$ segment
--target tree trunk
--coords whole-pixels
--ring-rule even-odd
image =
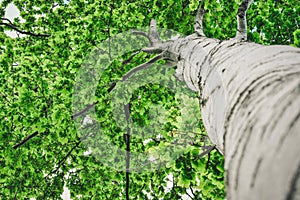
[[[241,42],[235,40],[221,41],[198,36],[195,34],[176,40],[169,46],[170,58],[178,63],[177,66],[176,77],[183,81],[193,90],[199,92],[203,123],[211,140],[225,156],[226,183],[227,199],[240,200],[253,199],[257,200],[294,199],[300,199],[300,49],[288,46],[265,46],[253,43]]]

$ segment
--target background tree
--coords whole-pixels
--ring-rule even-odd
[[[71,104],[75,77],[78,70],[89,51],[106,39],[127,30],[148,26],[150,19],[157,19],[159,27],[172,29],[186,35],[194,32],[193,24],[199,1],[115,1],[111,2],[101,1],[4,1],[1,7],[1,78],[0,90],[1,94],[1,162],[1,197],[9,199],[23,199],[33,197],[40,199],[59,199],[65,185],[70,189],[74,200],[78,194],[84,199],[125,199],[126,178],[124,172],[116,172],[100,163],[92,156],[85,156],[86,147],[82,144],[73,124]],[[145,199],[150,198],[179,199],[181,194],[185,194],[188,188],[195,190],[193,195],[195,199],[224,199],[223,170],[223,158],[216,150],[210,157],[210,162],[206,162],[207,159],[199,159],[200,149],[203,145],[200,136],[204,129],[202,124],[195,124],[199,137],[189,150],[170,166],[162,169],[158,172],[151,172],[143,174],[132,174],[130,188],[131,198]],[[290,44],[299,45],[299,5],[296,1],[289,0],[285,1],[260,1],[253,4],[248,12],[249,40],[265,44]],[[226,39],[234,37],[236,30],[235,18],[240,1],[210,1],[206,0],[204,4],[207,11],[203,20],[204,32],[207,37]],[[121,77],[132,68],[151,57],[141,52],[135,56],[132,62],[122,67],[120,61],[128,59],[131,55],[126,55],[111,65],[111,71],[107,71],[107,78],[99,86],[97,110],[102,114],[111,112],[105,107],[105,96],[108,92],[112,82]],[[143,119],[139,109],[149,102],[159,101],[169,107],[176,106],[175,96],[154,85],[138,90],[144,94],[142,102],[133,106],[131,112],[136,114],[136,120],[141,119],[140,123],[146,123],[147,119]],[[18,7],[25,22],[15,19],[12,23],[4,18],[4,8],[11,2]],[[4,30],[15,30],[27,36],[13,39],[4,34]],[[166,178],[170,173],[174,174],[173,187],[165,194]],[[118,129],[108,126],[114,123],[110,119],[110,114],[105,114],[107,132],[118,133]],[[173,120],[170,127],[180,131]],[[135,145],[136,150],[143,149],[142,145]],[[172,129],[165,128],[164,134],[168,134]],[[123,134],[113,141],[122,141]],[[153,89],[159,95],[151,96]],[[167,99],[158,99],[165,95]],[[158,145],[154,141],[152,146]]]

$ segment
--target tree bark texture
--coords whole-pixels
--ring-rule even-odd
[[[300,199],[300,49],[282,45],[267,46],[246,42],[240,42],[235,39],[224,41],[202,37],[193,34],[184,38],[176,40],[168,47],[169,58],[177,62],[176,77],[186,83],[190,89],[198,92],[202,111],[202,119],[211,140],[225,156],[226,184],[227,200],[242,200],[253,199],[257,200]]]

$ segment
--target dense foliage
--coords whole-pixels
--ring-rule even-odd
[[[71,192],[72,199],[125,199],[126,180],[124,171],[118,171],[97,160],[97,156],[87,155],[88,148],[82,140],[72,116],[74,112],[72,108],[75,81],[78,73],[87,56],[97,46],[115,35],[132,29],[148,27],[150,19],[155,18],[158,22],[158,27],[175,30],[184,36],[193,33],[193,22],[199,0],[116,0],[112,1],[94,0],[72,0],[68,1],[58,0],[3,0],[0,7],[0,119],[0,162],[1,166],[0,177],[0,199],[60,199],[65,185]],[[203,151],[201,147],[207,144],[204,129],[200,119],[200,111],[195,94],[190,93],[182,98],[166,87],[153,83],[136,88],[132,94],[130,112],[133,122],[140,127],[152,126],[162,136],[163,140],[152,139],[148,144],[142,143],[147,138],[139,137],[130,139],[132,152],[152,151],[158,146],[168,146],[174,135],[182,134],[197,133],[192,144],[172,162],[168,162],[159,169],[130,174],[130,184],[129,188],[131,199],[175,199],[180,199],[182,195],[187,193],[197,199],[225,199],[225,190],[223,180],[223,157],[216,151],[211,152],[210,157],[198,158]],[[249,40],[264,44],[283,44],[300,46],[300,6],[297,0],[259,0],[252,5],[248,13]],[[110,103],[111,86],[132,68],[148,60],[153,57],[142,52],[138,53],[131,59],[131,51],[110,61],[97,86],[95,101],[96,105],[96,114],[103,131],[117,147],[125,149],[124,132],[112,118],[114,111]],[[236,28],[235,17],[239,1],[218,0],[220,1],[205,0],[204,5],[207,11],[204,21],[204,30],[207,36],[222,39],[227,39],[235,35]],[[6,6],[12,3],[17,6],[23,20],[16,18],[11,23],[4,18]],[[155,124],[156,119],[149,117],[154,106],[159,106],[165,109],[168,120]],[[5,34],[5,30],[12,30],[12,26],[25,34],[21,37],[11,38]],[[189,117],[179,111],[183,105],[188,106],[194,111]],[[172,75],[173,67],[161,73]],[[172,177],[173,186],[167,186],[167,181]],[[121,62],[130,58],[130,62]],[[121,161],[125,166],[125,160]]]

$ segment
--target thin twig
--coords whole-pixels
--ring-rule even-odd
[[[98,101],[97,101],[93,103],[88,105],[82,110],[77,113],[76,113],[71,116],[72,118],[73,119],[74,119],[84,114],[91,109],[95,107],[94,106],[98,104]],[[110,86],[107,90],[109,94],[115,87],[116,85],[116,82],[112,82],[111,84],[110,82]],[[107,86],[106,84],[105,86]]]
[[[151,41],[151,40],[148,34],[144,32],[140,31],[133,30],[132,33],[136,35],[139,35],[145,37],[149,40],[150,43]]]
[[[65,162],[69,156],[70,156],[74,149],[78,147],[81,142],[82,141],[78,141],[71,149],[59,162],[57,167],[50,172],[47,176],[48,177],[49,175],[54,173],[58,171],[60,168]]]
[[[147,68],[157,61],[163,59],[164,59],[164,52],[163,52],[158,55],[154,57],[146,62],[136,67],[131,70],[121,78],[123,79],[121,80],[125,81],[127,80],[133,75],[139,71]]]
[[[86,106],[86,108],[85,108],[77,113],[76,113],[72,115],[72,119],[74,119],[80,116],[90,110],[90,109],[95,107],[95,106],[98,102],[97,101],[93,103]]]
[[[129,63],[130,61],[131,63],[131,61],[134,57],[135,56],[141,52],[141,50],[139,50],[131,54],[129,58],[125,60],[122,61],[122,65],[125,65]]]
[[[0,25],[3,25],[9,27],[14,30],[22,34],[24,34],[37,37],[49,37],[52,35],[48,34],[38,34],[26,31],[21,30],[14,25],[9,19],[5,18],[0,18],[1,20],[5,20],[9,22],[8,23],[4,22],[0,22]]]
[[[186,189],[186,193],[192,200],[193,198],[187,191]]]
[[[215,146],[214,145],[212,146],[203,146],[202,149],[205,150],[205,151],[201,153],[198,157],[201,158],[206,155],[210,153],[214,148],[215,150]]]
[[[124,106],[125,113],[127,124],[127,134],[124,135],[126,146],[126,200],[129,200],[130,198],[129,194],[130,182],[130,157],[131,159],[130,150],[130,136],[131,130],[129,125],[130,119],[130,105],[129,103],[125,105]]]
[[[195,196],[192,186],[190,185],[189,187],[191,192],[193,196]]]

